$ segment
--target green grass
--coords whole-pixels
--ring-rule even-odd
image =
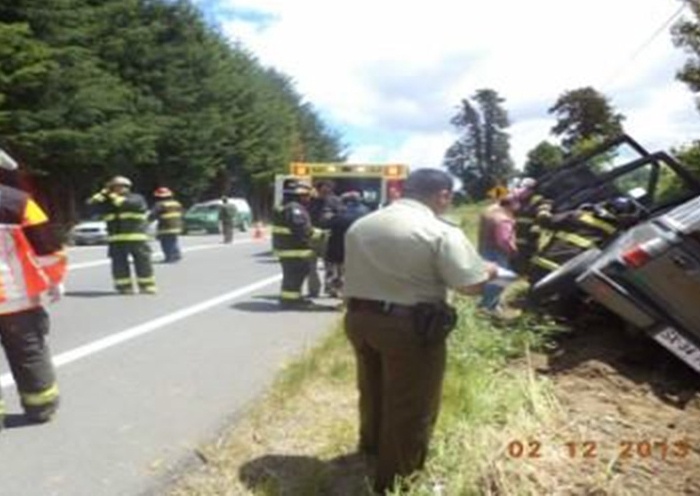
[[[546,350],[556,327],[550,323],[527,316],[507,325],[499,325],[477,314],[474,299],[458,297],[454,303],[459,311],[459,322],[448,341],[448,365],[444,385],[442,406],[427,467],[417,478],[406,496],[416,496],[440,494],[448,496],[494,494],[504,495],[538,494],[520,474],[515,474],[504,454],[508,442],[514,439],[526,439],[542,432],[559,413],[550,383],[535,376],[529,362],[531,352]],[[247,421],[234,428],[228,442],[215,445],[217,463],[212,463],[204,476],[187,479],[173,495],[254,494],[266,495],[289,494],[318,494],[317,488],[327,485],[337,473],[324,462],[353,451],[357,440],[357,416],[354,357],[340,323],[325,339],[283,370],[267,395],[251,412]],[[231,475],[241,465],[262,455],[250,443],[251,431],[268,452],[284,451],[293,445],[292,452],[317,459],[321,464],[310,464],[308,470],[295,473],[292,481],[266,480],[251,491],[232,489]],[[455,212],[473,237],[477,208],[471,207]],[[279,433],[284,432],[284,442],[280,442]]]
[[[407,494],[413,496],[431,494],[435,485],[441,486],[445,495],[483,494],[487,492],[484,486],[493,461],[500,456],[509,440],[526,437],[557,411],[550,385],[541,379],[535,379],[526,363],[530,352],[546,349],[551,335],[557,331],[554,326],[525,317],[508,326],[495,326],[489,321],[477,316],[473,302],[461,301],[458,305],[460,313],[460,321],[449,342],[448,367],[444,385],[442,409],[432,446],[433,455],[425,473]],[[515,358],[524,358],[523,366],[508,367]]]

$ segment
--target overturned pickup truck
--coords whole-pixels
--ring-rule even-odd
[[[537,284],[537,291],[552,291],[557,288],[568,290],[573,284],[598,303],[624,319],[628,323],[645,332],[695,370],[700,373],[700,196],[663,214],[644,221],[621,234],[604,249],[593,248],[572,259],[558,270]]]
[[[634,327],[643,331],[700,374],[700,183],[679,163],[665,152],[649,153],[635,144],[634,150],[640,152],[637,158],[604,171],[591,180],[591,162],[583,160],[568,166],[569,174],[565,182],[572,184],[566,191],[556,190],[557,178],[552,176],[545,184],[556,191],[555,209],[573,209],[584,202],[599,201],[614,195],[625,195],[637,203],[640,214],[638,223],[616,234],[604,246],[592,248],[571,259],[532,287],[531,291],[539,297],[558,295],[569,297],[573,294],[596,303],[612,312]],[[587,170],[588,184],[581,187],[570,180],[573,170]],[[631,138],[625,137],[617,143],[634,143]]]

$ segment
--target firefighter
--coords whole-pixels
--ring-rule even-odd
[[[112,273],[115,289],[121,294],[134,294],[134,286],[131,274],[129,259],[133,259],[136,275],[136,280],[139,292],[146,294],[155,294],[157,291],[151,259],[151,250],[148,243],[147,226],[147,206],[145,200],[141,195],[131,192],[132,183],[128,178],[121,176],[115,176],[106,185],[104,189],[94,195],[88,200],[88,204],[100,212],[107,223],[109,250],[109,256],[112,262]]]
[[[275,209],[273,213],[272,241],[273,249],[281,264],[283,276],[280,297],[280,303],[282,307],[290,308],[308,306],[312,304],[311,300],[304,297],[302,293],[302,286],[309,274],[310,266],[310,261],[315,255],[312,246],[313,241],[322,236],[323,231],[316,229],[312,226],[307,207],[311,192],[310,186],[294,181],[288,181],[283,192],[283,204]]]
[[[29,195],[17,189],[0,184],[0,234],[3,248],[0,252],[0,263],[4,268],[0,273],[0,338],[27,419],[32,422],[45,422],[50,420],[56,412],[59,402],[59,392],[46,336],[49,330],[49,317],[42,305],[41,299],[42,293],[48,295],[50,301],[58,301],[67,267],[66,256],[49,223],[47,216]],[[11,170],[17,169],[16,163],[0,149],[0,167]],[[5,413],[4,403],[0,394],[0,429]]]
[[[521,183],[521,189],[513,194],[517,204],[515,215],[515,239],[516,249],[511,260],[511,264],[514,270],[520,274],[526,275],[530,268],[530,260],[537,250],[541,235],[541,224],[546,223],[551,214],[552,208],[552,202],[542,195],[535,192],[536,182],[533,178],[525,178]]]
[[[600,247],[616,234],[620,225],[620,221],[628,204],[625,198],[620,198],[612,201],[594,205],[583,205],[577,209],[556,214],[547,214],[546,219],[540,220],[543,229],[548,231],[542,235],[548,240],[532,258],[528,282],[533,285],[571,259],[592,247]]]
[[[171,190],[166,187],[159,187],[154,191],[154,195],[156,202],[151,214],[151,218],[157,221],[156,235],[160,243],[164,256],[165,263],[174,263],[179,261],[182,257],[178,238],[182,231],[182,206],[180,202],[175,199]]]

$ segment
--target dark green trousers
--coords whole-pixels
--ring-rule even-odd
[[[445,341],[429,346],[422,346],[412,327],[412,318],[349,310],[345,317],[345,330],[355,352],[357,365],[357,380],[359,392],[360,427],[359,449],[365,453],[377,455],[375,489],[381,492],[391,489],[397,476],[407,476],[422,468],[426,459],[429,443],[438,414],[446,359]]]
[[[51,359],[51,355],[46,339],[49,329],[49,318],[43,308],[37,308],[0,316],[0,338],[10,369],[18,390],[22,406],[27,416],[32,420],[39,421],[48,420],[58,407],[59,395],[54,368]],[[4,403],[0,395],[0,417],[5,415]]]
[[[228,244],[233,242],[234,234],[234,228],[233,224],[223,223],[222,224],[221,228],[222,226],[223,242],[227,244]]]
[[[308,258],[282,258],[281,263],[283,277],[281,286],[280,301],[283,303],[293,303],[303,300],[302,286],[309,273],[309,262]]]
[[[131,273],[130,260],[133,260],[137,285],[141,291],[155,289],[155,280],[151,258],[151,249],[149,245],[146,241],[129,241],[127,242],[114,242],[109,245],[109,254],[112,264],[112,273],[115,289],[121,292],[133,292],[133,281]]]

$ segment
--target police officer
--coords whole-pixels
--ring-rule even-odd
[[[403,198],[357,220],[347,232],[345,244],[345,294],[347,307],[345,329],[356,355],[360,417],[360,452],[377,455],[377,471],[375,475],[375,490],[383,492],[391,488],[396,476],[407,476],[424,465],[433,426],[438,414],[446,355],[446,334],[454,324],[454,315],[445,302],[449,288],[468,295],[480,294],[484,283],[495,275],[495,267],[483,261],[460,229],[437,218],[451,205],[453,184],[452,177],[444,171],[426,168],[413,171],[405,181]]]
[[[161,246],[164,256],[164,262],[169,263],[178,262],[182,257],[178,238],[182,231],[182,214],[183,208],[180,202],[175,199],[172,191],[166,187],[159,187],[154,191],[154,195],[156,202],[149,218],[157,220],[156,234]]]
[[[61,245],[55,236],[46,215],[30,196],[19,190],[0,184],[0,228],[4,249],[0,251],[0,263],[13,271],[2,271],[0,278],[0,337],[25,415],[31,422],[44,422],[50,420],[58,408],[59,392],[46,336],[49,330],[49,318],[41,303],[41,294],[48,294],[50,300],[55,301],[60,297],[62,282],[66,273],[67,261]],[[18,164],[0,149],[0,168],[15,170]],[[5,415],[5,406],[0,393],[0,429]]]
[[[135,268],[137,285],[141,293],[154,295],[157,291],[151,259],[151,250],[148,243],[147,226],[147,206],[145,200],[141,195],[131,192],[132,183],[128,178],[121,176],[115,176],[109,181],[104,189],[94,195],[88,200],[88,204],[100,212],[107,223],[109,249],[109,253],[112,263],[112,273],[115,289],[122,294],[134,294],[134,286],[130,268],[129,257],[133,259]]]
[[[311,243],[322,235],[322,231],[316,229],[312,226],[307,207],[311,190],[310,186],[294,181],[289,181],[285,184],[282,206],[275,208],[273,214],[272,241],[273,249],[281,264],[283,275],[280,297],[280,305],[287,308],[307,306],[313,303],[302,295],[302,287],[305,280],[309,276],[310,261],[314,254]]]

